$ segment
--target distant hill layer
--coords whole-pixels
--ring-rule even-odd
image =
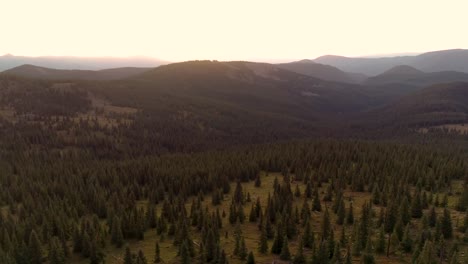
[[[58,69],[79,70],[99,70],[112,68],[135,67],[141,68],[152,67],[156,67],[160,65],[167,64],[168,62],[152,58],[144,57],[129,57],[125,58],[109,57],[83,57],[61,56],[46,56],[38,57],[16,56],[8,54],[0,57],[0,72],[26,64],[34,65],[42,67]]]
[[[328,55],[320,57],[314,60],[315,62],[333,66],[347,72],[353,72],[365,74],[369,76],[374,76],[382,73],[398,65],[408,65],[425,72],[434,72],[449,71],[468,72],[468,50],[462,49],[455,49],[453,50],[448,50],[429,52],[414,56],[385,57],[383,58],[353,58],[340,56]]]
[[[427,86],[435,84],[443,83],[458,82],[468,82],[468,73],[458,72],[453,71],[433,72],[423,72],[414,68],[410,66],[404,65],[400,65],[402,66],[397,66],[379,75],[370,78],[365,81],[365,85],[374,85],[397,84],[404,84],[418,86]]]
[[[378,117],[378,119],[392,125],[398,124],[412,126],[421,126],[425,127],[434,125],[447,124],[459,124],[468,122],[468,82],[455,82],[457,83],[439,84],[426,88],[407,96],[394,103],[375,111]]]
[[[149,68],[134,68],[130,67],[109,69],[95,71],[87,70],[63,70],[41,67],[33,65],[22,65],[5,71],[1,74],[13,75],[23,77],[36,79],[53,80],[112,80],[123,79],[131,77],[142,73],[151,69]]]
[[[333,66],[316,63],[310,60],[302,60],[296,62],[277,64],[278,67],[284,69],[298,73],[306,75],[325,80],[338,82],[349,83],[359,83],[366,79],[366,76],[362,74],[348,73],[341,70]]]

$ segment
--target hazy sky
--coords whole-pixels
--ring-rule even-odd
[[[305,1],[283,0],[242,0],[222,1],[190,0],[186,1],[166,0],[0,0],[0,53],[12,53],[16,55],[31,55],[122,56],[145,55],[172,61],[199,59],[242,60],[284,60],[312,58],[325,54],[335,54],[351,56],[424,51],[457,48],[468,48],[467,20],[468,0],[311,0]]]

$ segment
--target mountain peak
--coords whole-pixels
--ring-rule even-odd
[[[381,74],[382,75],[410,75],[420,74],[425,73],[411,66],[407,65],[398,65],[388,70]]]
[[[315,64],[317,63],[312,60],[308,59],[302,59],[304,60],[300,60],[295,63],[310,64]]]

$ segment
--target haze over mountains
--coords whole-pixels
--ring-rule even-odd
[[[46,68],[28,64],[25,64],[20,66],[7,70],[2,73],[6,74],[20,76],[30,78],[49,80],[105,80],[124,79],[140,74],[152,68],[125,67],[99,70],[69,70]]]
[[[87,70],[99,70],[111,68],[134,67],[154,67],[168,63],[164,61],[147,57],[129,57],[125,58],[111,57],[84,57],[62,56],[42,56],[38,57],[16,56],[9,54],[0,57],[0,71],[2,71],[26,64],[49,68],[60,69]]]
[[[451,50],[448,50],[429,52],[414,56],[405,56],[376,58],[354,58],[331,55],[322,56],[314,60],[315,62],[330,65],[338,68],[344,71],[360,73],[370,76],[374,76],[382,73],[398,65],[408,65],[425,72],[455,71],[464,72],[468,72],[468,50],[462,49],[455,49]]]

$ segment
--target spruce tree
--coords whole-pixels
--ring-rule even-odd
[[[250,251],[249,255],[248,253],[247,262],[245,263],[250,264],[254,264],[256,263],[255,260],[254,256],[252,251]]]
[[[346,216],[346,222],[349,226],[350,225],[354,223],[354,216],[353,207],[353,203],[350,203],[350,206],[348,212]]]
[[[452,223],[451,218],[450,212],[445,206],[443,215],[441,219],[441,230],[443,235],[445,239],[449,239],[452,237],[453,233]]]
[[[156,242],[155,247],[155,255],[153,263],[155,264],[160,263],[161,263],[162,260],[160,254],[160,247],[158,242]]]
[[[65,264],[66,262],[65,256],[62,248],[57,238],[55,236],[51,241],[48,255],[48,259],[50,264]]]
[[[410,232],[409,225],[407,225],[405,229],[405,231],[402,240],[401,245],[404,252],[408,253],[412,251],[413,243]]]
[[[293,264],[304,264],[306,263],[306,259],[303,253],[303,244],[302,240],[301,240],[298,247],[297,251],[293,259]]]
[[[283,260],[290,260],[291,258],[290,250],[289,249],[288,240],[287,236],[284,236],[283,241],[283,243],[280,254],[280,259]]]
[[[246,260],[247,256],[248,255],[246,246],[244,237],[242,237],[240,243],[239,253],[238,255],[241,260]]]
[[[302,238],[302,242],[304,247],[311,249],[314,247],[314,235],[312,231],[310,222],[308,221],[307,221]]]
[[[134,264],[147,264],[147,262],[146,257],[145,257],[143,252],[140,249],[137,256],[136,263]]]
[[[124,264],[134,264],[133,261],[132,253],[131,252],[129,247],[126,247],[124,258]]]
[[[258,248],[259,253],[264,254],[266,254],[268,251],[268,239],[267,234],[266,227],[263,227],[261,231],[259,243]]]
[[[189,247],[187,244],[189,242],[186,240],[184,240],[181,246],[180,254],[181,262],[183,264],[190,264],[191,262],[191,255]],[[126,262],[125,264],[127,264]]]
[[[28,263],[35,264],[41,264],[42,262],[42,250],[41,243],[37,234],[34,230],[30,234],[28,246],[30,262]]]
[[[376,253],[380,254],[384,254],[386,249],[386,243],[385,232],[383,228],[381,228],[379,234],[378,240],[376,244]]]
[[[119,248],[123,246],[124,241],[123,234],[122,232],[120,219],[118,217],[114,216],[112,223],[111,232],[111,241],[115,246]]]
[[[362,256],[362,263],[365,264],[372,264],[376,263],[375,260],[372,248],[372,245],[370,237],[367,239],[365,251],[363,255]]]
[[[414,218],[421,218],[422,216],[422,206],[421,202],[420,195],[419,193],[416,193],[413,198],[411,206],[411,216]]]
[[[312,209],[313,211],[317,211],[320,212],[321,210],[321,203],[319,198],[318,189],[319,188],[315,187],[313,195],[314,196],[312,205]]]

